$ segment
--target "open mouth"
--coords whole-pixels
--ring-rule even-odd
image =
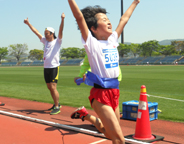
[[[112,26],[108,26],[108,29],[111,30],[112,28]]]

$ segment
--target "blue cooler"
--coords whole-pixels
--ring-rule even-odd
[[[123,119],[127,119],[136,121],[137,117],[137,116],[139,101],[133,100],[131,101],[123,102],[122,105],[122,109],[123,115],[122,117]],[[158,119],[158,110],[157,112],[158,107],[158,103],[156,102],[148,102],[148,107],[149,111],[150,121],[157,119]]]

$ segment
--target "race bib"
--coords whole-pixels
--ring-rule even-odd
[[[119,57],[117,49],[113,48],[115,49],[103,49],[102,51],[104,56],[105,66],[106,69],[118,67],[119,63],[118,65],[119,59]]]

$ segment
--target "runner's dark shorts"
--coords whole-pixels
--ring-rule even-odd
[[[44,68],[44,78],[46,83],[51,83],[49,82],[57,83],[59,75],[59,67],[55,67],[57,68]]]

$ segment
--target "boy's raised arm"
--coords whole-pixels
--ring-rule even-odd
[[[83,39],[86,41],[88,36],[88,28],[82,13],[76,3],[75,0],[68,0],[68,2],[72,11],[73,14],[76,20],[80,30],[82,34]]]
[[[116,31],[118,35],[118,38],[120,36],[124,28],[131,16],[134,10],[140,1],[141,0],[134,0],[132,4],[131,5],[127,10],[122,16],[119,23],[118,28],[117,26]]]
[[[39,33],[37,29],[32,26],[29,22],[28,18],[26,19],[24,19],[24,23],[27,24],[32,31],[32,32],[36,34],[40,40],[42,39],[42,35]]]
[[[62,39],[63,35],[63,31],[64,23],[65,14],[63,13],[62,12],[61,19],[61,23],[59,29],[59,34],[58,35],[59,39]]]

